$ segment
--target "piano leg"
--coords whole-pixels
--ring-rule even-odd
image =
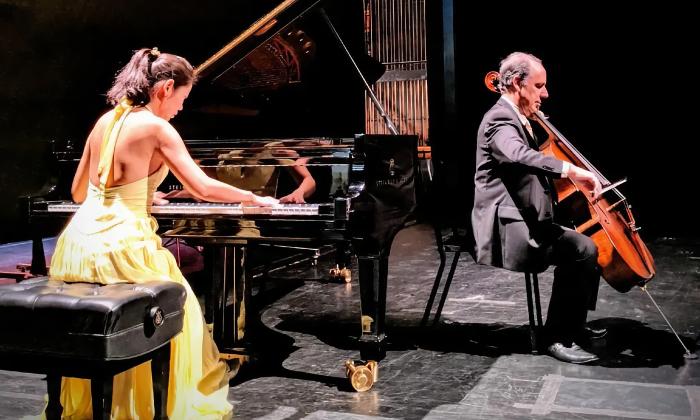
[[[388,255],[381,254],[369,256],[358,256],[358,261],[361,307],[361,319],[362,333],[359,340],[361,359],[366,360],[373,360],[378,361],[384,358],[386,353],[384,328],[385,324],[386,301],[388,268]]]
[[[209,311],[212,315],[213,325],[213,336],[221,353],[247,354],[245,339],[248,311],[251,293],[246,280],[246,258],[247,246],[238,244],[211,245],[210,254],[212,261],[212,285]]]
[[[351,256],[349,252],[348,245],[349,245],[347,241],[339,241],[334,244],[336,249],[335,260],[336,266],[343,268],[349,268],[351,264]]]

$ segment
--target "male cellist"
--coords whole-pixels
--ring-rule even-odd
[[[498,87],[502,96],[483,117],[477,136],[474,208],[472,212],[472,223],[475,239],[475,254],[477,262],[516,271],[541,272],[550,265],[555,265],[554,279],[545,328],[549,354],[562,361],[573,363],[588,363],[599,359],[596,355],[582,349],[577,343],[585,339],[601,337],[607,332],[586,327],[587,310],[595,305],[600,276],[597,261],[598,251],[593,241],[585,235],[553,223],[553,192],[551,178],[567,177],[586,186],[594,199],[601,195],[601,184],[593,173],[540,152],[529,120],[538,112],[542,101],[548,97],[545,68],[537,57],[527,53],[513,52],[500,63]]]

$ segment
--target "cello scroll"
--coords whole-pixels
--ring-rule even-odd
[[[488,89],[494,92],[498,93],[499,91],[498,86],[500,75],[497,71],[489,71],[486,75],[484,79],[484,82]]]

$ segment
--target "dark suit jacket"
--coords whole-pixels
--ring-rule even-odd
[[[552,222],[553,204],[550,177],[561,177],[563,162],[540,152],[534,139],[529,136],[512,107],[502,97],[484,116],[479,128],[477,139],[474,206],[472,213],[472,225],[475,238],[475,258],[477,262],[516,271],[543,271],[546,267],[546,243],[552,236],[556,226]]]

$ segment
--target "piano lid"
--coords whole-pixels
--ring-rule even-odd
[[[378,80],[384,70],[383,66],[364,53],[364,11],[362,0],[346,0],[333,2],[318,0],[270,0],[268,9],[249,27],[230,30],[236,36],[222,48],[196,67],[198,81],[183,110],[173,122],[185,139],[278,138],[326,136],[331,137],[349,137],[364,131],[364,88],[344,51],[337,43],[318,11],[322,6],[338,29],[368,79]]]
[[[214,82],[227,72],[233,68],[243,59],[266,42],[271,40],[281,31],[318,5],[323,0],[285,0],[254,23],[195,69],[200,81],[207,82]]]

